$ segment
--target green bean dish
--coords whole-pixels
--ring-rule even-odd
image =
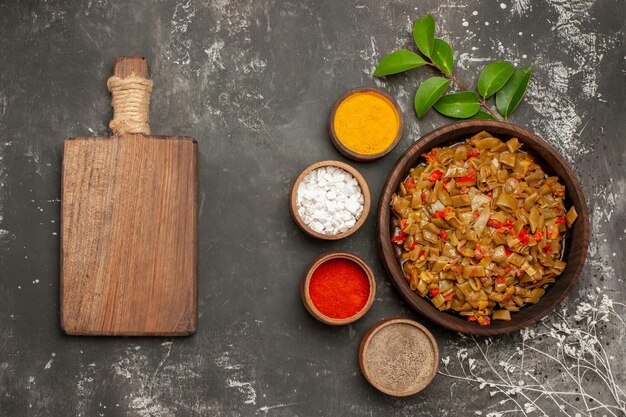
[[[564,203],[566,189],[556,176],[547,176],[531,155],[520,150],[522,144],[514,137],[505,142],[486,132],[482,132],[461,143],[448,147],[435,148],[423,155],[424,162],[410,170],[410,174],[399,186],[391,201],[395,231],[391,241],[400,248],[403,271],[411,289],[432,302],[439,310],[456,312],[481,325],[489,325],[492,320],[510,320],[512,314],[526,305],[538,302],[547,288],[564,270],[567,264],[561,259],[564,236],[578,216],[573,206],[567,212]]]

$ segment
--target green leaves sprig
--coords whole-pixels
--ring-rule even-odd
[[[471,91],[453,76],[454,58],[451,46],[442,39],[435,38],[435,22],[430,14],[414,21],[413,30],[413,39],[422,55],[408,50],[399,50],[386,55],[380,62],[372,75],[379,77],[395,74],[424,66],[430,66],[441,72],[444,77],[432,77],[425,80],[418,88],[415,96],[414,105],[417,116],[422,118],[431,107],[445,116],[460,119],[468,118],[489,120],[508,119],[523,97],[533,71],[528,67],[516,68],[508,61],[495,61],[486,66],[479,75],[477,83],[477,92]],[[488,105],[487,100],[495,95],[497,113]],[[452,83],[461,91],[443,95]]]
[[[421,56],[411,51],[403,50],[399,50],[386,55],[381,61],[374,72],[373,76],[379,76],[395,74],[419,67],[428,64]]]

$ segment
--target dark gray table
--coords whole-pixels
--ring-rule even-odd
[[[621,415],[626,383],[624,306],[601,301],[603,296],[624,303],[626,193],[624,123],[624,3],[618,0],[408,1],[221,1],[141,2],[93,0],[36,2],[6,1],[0,5],[0,359],[0,416],[185,416],[189,415],[348,416],[467,416],[518,410],[505,415],[551,415]],[[423,69],[380,82],[369,76],[384,53],[410,44],[411,21],[427,12],[435,16],[440,34],[456,49],[457,76],[469,84],[489,59],[506,59],[536,68],[529,94],[512,120],[540,134],[566,157],[581,180],[592,212],[592,241],[587,265],[578,285],[563,305],[567,312],[537,325],[528,333],[490,339],[466,339],[426,323],[439,341],[443,362],[434,384],[413,398],[393,399],[378,393],[360,376],[356,349],[365,330],[384,317],[404,315],[424,322],[401,300],[382,270],[375,244],[375,210],[357,235],[336,243],[318,242],[300,232],[289,216],[287,197],[292,180],[308,164],[326,158],[341,159],[325,134],[327,113],[340,92],[359,85],[381,85],[399,100],[406,117],[404,138],[392,153],[378,162],[357,166],[369,182],[375,200],[392,163],[419,135],[448,122],[433,112],[418,122],[411,105],[416,86],[429,72]],[[199,329],[193,337],[175,339],[66,337],[59,331],[59,183],[62,142],[66,136],[107,135],[111,99],[104,85],[117,55],[140,54],[151,60],[154,82],[151,124],[155,133],[194,136],[201,151]],[[298,286],[304,267],[317,253],[341,248],[362,255],[372,266],[377,278],[377,298],[369,314],[351,327],[331,328],[312,320],[299,301]],[[546,356],[565,351],[555,343],[568,330],[570,340],[596,331],[603,347],[595,363],[604,376],[563,367]],[[607,315],[608,322],[573,318],[577,306],[580,314]],[[522,363],[529,375],[502,365]],[[497,385],[482,386],[480,377]],[[582,386],[588,395],[577,395]]]

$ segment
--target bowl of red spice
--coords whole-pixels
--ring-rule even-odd
[[[362,317],[370,308],[374,299],[376,286],[374,276],[368,265],[359,257],[351,253],[335,251],[325,253],[317,257],[309,266],[301,284],[301,298],[307,310],[318,320],[326,324],[338,326],[351,323]]]

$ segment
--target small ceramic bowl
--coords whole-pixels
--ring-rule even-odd
[[[433,379],[437,372],[439,361],[439,348],[432,334],[422,325],[412,320],[405,318],[389,318],[376,323],[364,336],[359,347],[359,362],[362,373],[369,383],[374,387],[385,394],[397,397],[403,397],[413,395],[424,389]],[[403,376],[406,380],[402,381]]]
[[[325,240],[338,240],[346,237],[356,232],[364,223],[369,213],[371,202],[371,197],[368,185],[364,177],[353,167],[343,162],[331,160],[325,160],[313,164],[303,170],[294,182],[290,194],[290,209],[292,217],[298,226],[307,234],[313,237]],[[297,191],[300,184],[303,179],[307,174],[316,169],[324,166],[331,166],[336,167],[348,172],[357,180],[364,198],[363,210],[360,217],[352,227],[344,232],[334,235],[319,233],[309,227],[302,219],[298,213],[297,206]]]
[[[360,257],[347,252],[334,251],[325,253],[319,256],[309,265],[301,283],[301,298],[304,305],[311,315],[323,323],[335,326],[345,325],[354,322],[363,316],[370,308],[375,297],[376,285],[373,273],[367,264]],[[338,319],[329,317],[321,313],[315,306],[312,301],[309,290],[309,285],[313,274],[320,265],[329,260],[338,258],[346,259],[351,261],[358,265],[367,275],[370,289],[368,298],[364,306],[354,315],[348,318]]]
[[[328,125],[329,136],[334,146],[341,154],[350,159],[360,162],[368,162],[378,159],[392,151],[401,139],[403,132],[403,115],[401,110],[394,98],[384,91],[376,88],[368,87],[361,87],[350,90],[341,96],[335,103],[330,113]],[[338,138],[334,126],[335,115],[340,104],[351,95],[362,92],[370,92],[378,94],[388,101],[394,108],[398,116],[399,127],[396,135],[392,143],[384,151],[374,154],[364,154],[358,153],[346,147]]]

